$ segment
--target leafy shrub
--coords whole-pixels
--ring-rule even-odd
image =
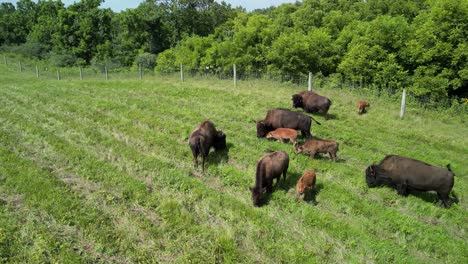
[[[55,52],[51,53],[49,60],[52,65],[60,67],[66,67],[75,65],[78,59],[75,55],[66,53],[53,53]]]
[[[155,68],[156,64],[156,55],[149,53],[145,53],[139,54],[136,56],[133,67],[138,69],[138,65],[141,65],[142,68],[145,69],[153,70]]]

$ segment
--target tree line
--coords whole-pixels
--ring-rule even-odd
[[[437,100],[455,96],[468,98],[468,0],[309,0],[248,12],[241,8],[233,8],[224,2],[218,3],[213,0],[147,0],[134,9],[130,9],[117,13],[99,7],[103,0],[82,0],[65,8],[61,1],[43,1],[19,0],[16,7],[9,3],[2,3],[0,9],[0,46],[18,51],[62,65],[97,65],[105,63],[126,66],[141,64],[149,69],[159,71],[172,70],[183,63],[185,69],[200,69],[217,73],[231,70],[234,63],[239,69],[252,70],[270,74],[312,74],[340,78],[386,90],[397,91],[405,87],[417,97],[433,100]]]

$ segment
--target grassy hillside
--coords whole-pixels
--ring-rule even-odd
[[[331,262],[426,263],[430,262],[467,263],[468,259],[468,205],[465,199],[468,192],[468,136],[467,117],[409,107],[404,120],[398,119],[399,103],[367,94],[371,107],[367,115],[357,116],[353,104],[364,96],[346,90],[326,89],[317,91],[332,99],[331,120],[324,121],[322,116],[314,115],[323,125],[313,125],[312,133],[318,137],[335,139],[340,143],[339,162],[332,163],[327,156],[313,160],[304,155],[294,155],[292,145],[257,138],[253,120],[263,118],[270,107],[291,107],[290,95],[304,88],[293,85],[264,82],[239,82],[235,89],[230,81],[208,80],[188,80],[183,83],[174,79],[99,81],[36,80],[34,75],[22,75],[1,65],[0,70],[0,262],[144,262],[207,263],[222,262],[253,263],[316,263]],[[370,189],[365,184],[364,170],[369,164],[378,162],[387,154],[405,155],[439,166],[449,163],[457,176],[451,196],[455,202],[449,210],[438,206],[436,193],[418,193],[402,198],[392,189],[386,187]],[[265,206],[254,209],[248,188],[253,185],[256,162],[268,149],[288,151],[291,158],[287,181],[277,187]],[[209,156],[205,175],[194,169],[187,139],[191,131],[204,119],[210,119],[227,134],[229,152]],[[317,192],[308,202],[298,200],[294,194],[295,183],[304,170],[312,168],[318,171]]]

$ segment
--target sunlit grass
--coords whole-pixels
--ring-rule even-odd
[[[321,115],[314,115],[323,125],[312,124],[312,135],[337,140],[340,144],[337,163],[325,156],[312,160],[305,155],[294,155],[292,145],[256,138],[254,120],[263,118],[270,107],[291,108],[290,95],[305,88],[294,85],[262,81],[239,81],[236,89],[231,81],[211,79],[187,79],[183,82],[169,76],[142,80],[44,80],[0,66],[0,260],[10,262],[76,261],[145,262],[223,262],[260,263],[351,262],[434,262],[464,263],[468,257],[466,233],[467,205],[464,198],[467,191],[468,130],[465,117],[409,106],[403,120],[399,119],[399,102],[383,97],[375,97],[371,91],[352,91],[333,88],[317,90],[333,100],[330,120],[325,121]],[[438,207],[436,194],[426,193],[400,197],[390,188],[367,189],[364,179],[364,170],[368,165],[379,161],[387,154],[406,155],[441,167],[450,163],[456,175],[452,198],[456,201],[450,209]],[[277,187],[265,206],[253,208],[248,187],[253,185],[256,161],[269,149],[288,151],[291,157],[287,181]],[[187,142],[190,133],[203,119],[211,119],[227,136],[229,153],[210,154],[205,175],[193,169],[192,157]],[[294,194],[295,182],[307,168],[317,170],[317,192],[312,201],[299,201]],[[372,102],[369,112],[361,117],[355,113],[355,102],[363,97]],[[22,235],[33,229],[33,236]]]

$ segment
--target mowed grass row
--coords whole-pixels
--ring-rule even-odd
[[[1,89],[2,144],[9,153],[40,169],[39,179],[52,177],[65,194],[70,193],[79,198],[77,203],[88,210],[98,210],[111,219],[107,224],[116,229],[105,233],[118,242],[107,241],[105,236],[87,223],[63,221],[61,214],[46,207],[39,212],[50,215],[61,225],[85,231],[83,240],[102,243],[102,247],[82,247],[87,259],[106,258],[121,261],[155,260],[171,262],[186,261],[284,262],[289,261],[374,261],[425,262],[436,259],[462,263],[466,260],[466,204],[462,201],[466,188],[466,138],[466,124],[459,119],[454,121],[440,113],[410,109],[405,120],[398,120],[398,105],[374,97],[369,115],[357,116],[354,111],[355,94],[340,90],[319,91],[333,99],[332,112],[334,119],[325,122],[321,116],[315,116],[323,125],[313,125],[313,135],[340,141],[339,163],[333,163],[326,158],[314,160],[292,154],[292,146],[255,138],[253,119],[263,118],[268,108],[290,106],[290,96],[300,87],[259,82],[241,82],[237,89],[233,89],[230,82],[204,81],[180,83],[170,80],[153,81],[87,82],[36,82],[32,79],[17,80],[9,75]],[[448,210],[437,207],[435,193],[401,198],[392,189],[367,189],[363,173],[366,166],[391,153],[411,156],[441,166],[450,162],[457,176],[454,191],[460,201]],[[282,149],[291,154],[291,163],[287,182],[279,186],[267,205],[261,208],[252,208],[248,186],[253,185],[256,161],[267,149]],[[195,178],[201,175],[193,170],[187,139],[192,129],[205,118],[209,118],[228,135],[229,154],[224,156],[210,156],[205,177]],[[318,169],[318,192],[315,203],[298,202],[292,194],[295,182],[306,168]],[[14,173],[10,172],[0,184],[12,196],[29,197],[33,195],[13,184]],[[18,243],[5,258],[20,257],[30,261],[31,255],[20,255],[14,252],[31,251],[32,247],[21,248]],[[60,236],[51,232],[49,239],[64,249],[71,246]],[[53,250],[49,255],[38,253],[42,257],[62,257]],[[73,241],[71,247],[80,249],[81,243]],[[80,214],[70,207],[71,215]]]

